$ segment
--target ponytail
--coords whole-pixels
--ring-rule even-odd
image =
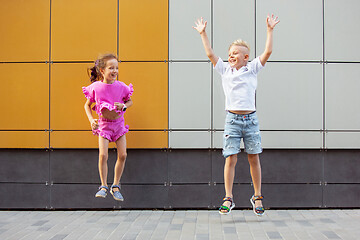
[[[113,54],[106,54],[99,56],[99,57],[95,62],[93,67],[90,68],[89,67],[87,72],[91,82],[101,81],[103,78],[102,73],[101,75],[100,69],[105,69],[107,61],[113,59],[117,59],[117,57]]]

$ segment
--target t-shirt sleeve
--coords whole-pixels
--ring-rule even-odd
[[[124,85],[126,86],[124,101],[125,101],[125,102],[129,100],[133,93],[134,91],[133,86],[130,82],[129,86]]]
[[[220,57],[219,57],[217,62],[214,68],[220,75],[223,75],[224,74],[226,69],[226,65]]]
[[[253,74],[258,74],[258,72],[264,67],[261,63],[259,55],[258,57],[254,59],[254,60],[250,62],[250,66],[252,70],[255,73]]]
[[[86,98],[90,100],[90,102],[95,102],[94,90],[92,85],[90,85],[86,87],[82,87],[82,90]]]

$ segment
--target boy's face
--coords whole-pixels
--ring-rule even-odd
[[[111,59],[106,62],[106,66],[104,69],[100,69],[101,72],[103,76],[104,80],[111,82],[115,81],[117,77],[118,73],[118,61],[115,59]]]
[[[249,51],[246,47],[234,45],[230,47],[229,52],[228,62],[232,68],[236,68],[238,70],[242,67],[246,65],[248,61],[249,57]]]

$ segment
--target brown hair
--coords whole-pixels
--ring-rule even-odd
[[[94,62],[94,66],[88,69],[87,71],[90,78],[90,81],[93,82],[98,81],[103,79],[103,77],[100,71],[100,69],[105,69],[107,61],[113,59],[117,59],[117,57],[113,54],[102,54],[104,55],[100,55],[96,61]]]

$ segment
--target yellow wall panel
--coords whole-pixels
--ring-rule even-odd
[[[0,129],[5,130],[37,130],[48,129],[49,125],[49,86],[48,82],[49,74],[49,65],[44,63],[6,63],[0,64],[1,82],[0,95],[2,99],[2,116],[0,122]]]
[[[53,0],[52,3],[52,60],[56,61],[71,60],[95,60],[99,53],[117,52],[117,0],[57,0]]]
[[[87,68],[92,66],[92,64],[64,63],[55,63],[51,65],[51,110],[50,127],[54,130],[90,130],[90,124],[84,110],[84,106],[86,99],[82,91],[82,87],[90,85],[91,83],[87,74]],[[95,111],[93,116],[97,118]]]
[[[168,64],[160,62],[155,63],[133,62],[123,62],[119,64],[119,80],[127,84],[132,83],[134,86],[134,92],[132,98],[134,105],[128,109],[125,115],[126,122],[130,127],[130,129],[137,129],[141,130],[145,129],[160,130],[168,128],[168,83],[167,79],[168,75]]]
[[[41,131],[0,131],[0,148],[48,148],[49,146],[49,132]]]
[[[145,0],[138,0],[134,1],[124,0],[120,0],[120,4],[119,9],[120,13],[119,20],[119,55],[120,60],[158,60],[163,61],[168,59],[168,0],[157,0],[153,1]]]
[[[167,148],[168,146],[168,132],[162,131],[131,131],[126,134],[127,142],[127,148]]]
[[[98,136],[94,136],[91,131],[54,131],[50,133],[50,147],[55,148],[98,148]]]
[[[1,1],[0,14],[0,61],[14,61],[18,62],[23,61],[49,61],[49,40],[50,18],[50,1],[38,0],[12,0],[10,1]]]

